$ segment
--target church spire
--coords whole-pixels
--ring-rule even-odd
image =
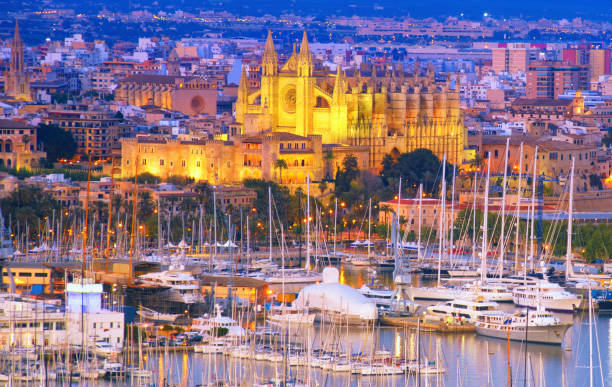
[[[21,39],[18,21],[16,19],[15,24],[14,36],[11,48],[11,55],[8,74],[6,74],[5,79],[4,91],[6,95],[10,96],[18,100],[22,100],[31,101],[29,78],[24,66],[24,45]]]
[[[298,76],[312,76],[313,70],[313,61],[311,51],[310,51],[308,39],[306,31],[304,31],[299,53],[298,56]]]
[[[278,64],[277,55],[275,49],[271,30],[268,30],[268,33],[266,41],[262,58],[262,75],[267,76],[276,75],[278,71]]]
[[[242,94],[248,94],[247,77],[246,69],[246,65],[242,63],[240,82],[239,80],[238,94],[239,98]]]
[[[343,80],[343,71],[341,65],[338,66],[337,75],[335,81],[332,97],[332,104],[337,106],[346,104],[344,85]]]

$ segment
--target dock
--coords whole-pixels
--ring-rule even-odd
[[[392,316],[384,315],[379,317],[380,325],[388,326],[405,327],[413,329],[417,329],[417,325],[421,331],[428,332],[432,332],[448,334],[461,333],[471,333],[476,331],[474,325],[459,323],[449,323],[442,321],[438,322],[434,321],[428,321],[416,316]]]

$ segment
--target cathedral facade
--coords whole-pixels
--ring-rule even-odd
[[[369,74],[361,74],[359,68],[346,75],[339,65],[337,73],[330,73],[328,69],[316,69],[305,32],[298,52],[294,52],[284,64],[279,65],[271,33],[268,33],[261,65],[261,87],[257,90],[252,90],[248,87],[246,71],[243,67],[236,105],[236,121],[241,125],[245,136],[270,131],[288,132],[301,136],[320,135],[324,144],[336,144],[369,148],[369,169],[378,169],[384,155],[392,151],[407,152],[420,148],[430,149],[441,159],[445,153],[450,163],[461,163],[466,142],[466,132],[459,104],[459,89],[458,78],[436,81],[434,72],[431,66],[423,76],[417,71],[407,75],[400,65],[378,74],[374,65]]]
[[[5,76],[4,84],[5,82],[4,91],[5,95],[12,97],[17,100],[26,101],[31,101],[32,98],[30,90],[29,77],[24,66],[24,45],[20,37],[19,26],[16,21],[14,36],[11,48],[11,57],[9,67],[9,72]]]

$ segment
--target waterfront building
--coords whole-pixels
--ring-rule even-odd
[[[63,280],[63,276],[57,272],[53,266],[41,263],[25,262],[12,262],[3,267],[0,271],[2,275],[1,284],[7,288],[14,288],[14,291],[20,294],[49,294],[53,292],[53,283],[59,280]]]
[[[295,51],[283,65],[279,65],[271,33],[268,34],[261,65],[261,87],[252,91],[247,84],[248,76],[243,68],[236,104],[236,121],[241,124],[245,135],[252,135],[267,131],[282,131],[305,137],[313,135],[320,135],[324,144],[366,145],[371,148],[367,168],[378,169],[383,157],[395,148],[400,152],[407,152],[420,148],[431,149],[440,159],[445,153],[450,163],[462,162],[466,135],[459,103],[459,79],[436,80],[433,67],[429,67],[425,75],[421,77],[418,64],[413,74],[407,75],[401,67],[378,69],[372,65],[369,74],[362,74],[360,68],[346,75],[340,66],[335,74],[315,65],[307,37],[304,33],[299,53]]]
[[[0,346],[0,350],[8,350],[17,347],[28,347],[44,346],[49,349],[53,348],[57,349],[65,347],[67,334],[64,310],[58,305],[14,294],[5,294],[0,295]]]
[[[95,282],[90,278],[79,278],[66,284],[66,324],[67,332],[66,339],[69,344],[91,346],[99,341],[103,341],[116,348],[122,348],[124,337],[124,313],[105,308],[102,301],[103,285]]]
[[[17,100],[27,101],[31,101],[32,97],[30,91],[29,76],[24,67],[24,44],[21,40],[18,21],[15,25],[13,43],[12,41],[10,63],[8,72],[5,76],[4,85],[4,93],[8,96],[12,97]]]
[[[391,225],[393,221],[394,214],[399,210],[400,217],[406,220],[404,227],[407,232],[411,232],[418,233],[419,213],[421,217],[421,226],[433,230],[439,230],[439,219],[441,208],[441,201],[437,198],[424,198],[420,200],[416,198],[403,199],[400,200],[396,199],[379,203],[379,222]],[[447,228],[452,225],[462,207],[457,202],[455,205],[455,210],[452,212],[452,202],[448,201],[445,204]],[[431,237],[427,234],[424,238]]]

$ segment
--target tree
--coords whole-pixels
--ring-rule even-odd
[[[332,176],[331,177],[332,169],[332,161],[333,161],[335,157],[332,151],[327,151],[324,156],[325,175],[325,179],[330,180],[331,180]]]
[[[441,167],[441,161],[430,150],[424,149],[417,149],[416,151],[401,154],[396,158],[391,155],[387,155],[383,158],[382,169],[379,175],[385,185],[392,186],[392,192],[397,192],[400,177],[402,180],[402,185],[406,190],[414,195],[418,189],[419,184],[423,183],[423,191],[433,195],[437,194],[441,185],[439,183],[442,172]],[[452,166],[447,162],[445,166],[447,183],[450,183],[452,179]]]
[[[61,210],[61,204],[53,198],[50,194],[43,192],[41,188],[34,186],[22,186],[15,191],[11,192],[9,196],[0,200],[0,206],[5,217],[10,218],[14,228],[19,224],[19,229],[14,229],[16,234],[25,232],[26,225],[29,225],[30,237],[34,236],[37,232],[35,225],[44,218],[51,219],[55,210],[56,215]]]
[[[596,174],[590,174],[589,177],[589,183],[591,187],[591,188],[595,188],[599,190],[601,190],[603,189],[603,185],[600,177]]]
[[[274,168],[279,170],[279,183],[282,184],[282,170],[288,168],[286,161],[282,159],[277,159],[274,164]]]
[[[606,134],[602,139],[602,144],[609,148],[612,143],[612,131],[608,130]]]
[[[47,161],[50,163],[56,162],[60,159],[71,159],[77,151],[77,145],[71,133],[62,129],[58,126],[53,124],[48,125],[40,123],[37,127],[37,135],[39,148],[43,150],[47,153]]]
[[[344,193],[349,191],[351,183],[359,174],[358,162],[356,156],[349,154],[344,157],[342,164],[342,169],[336,173],[335,186],[335,194],[339,196]]]

